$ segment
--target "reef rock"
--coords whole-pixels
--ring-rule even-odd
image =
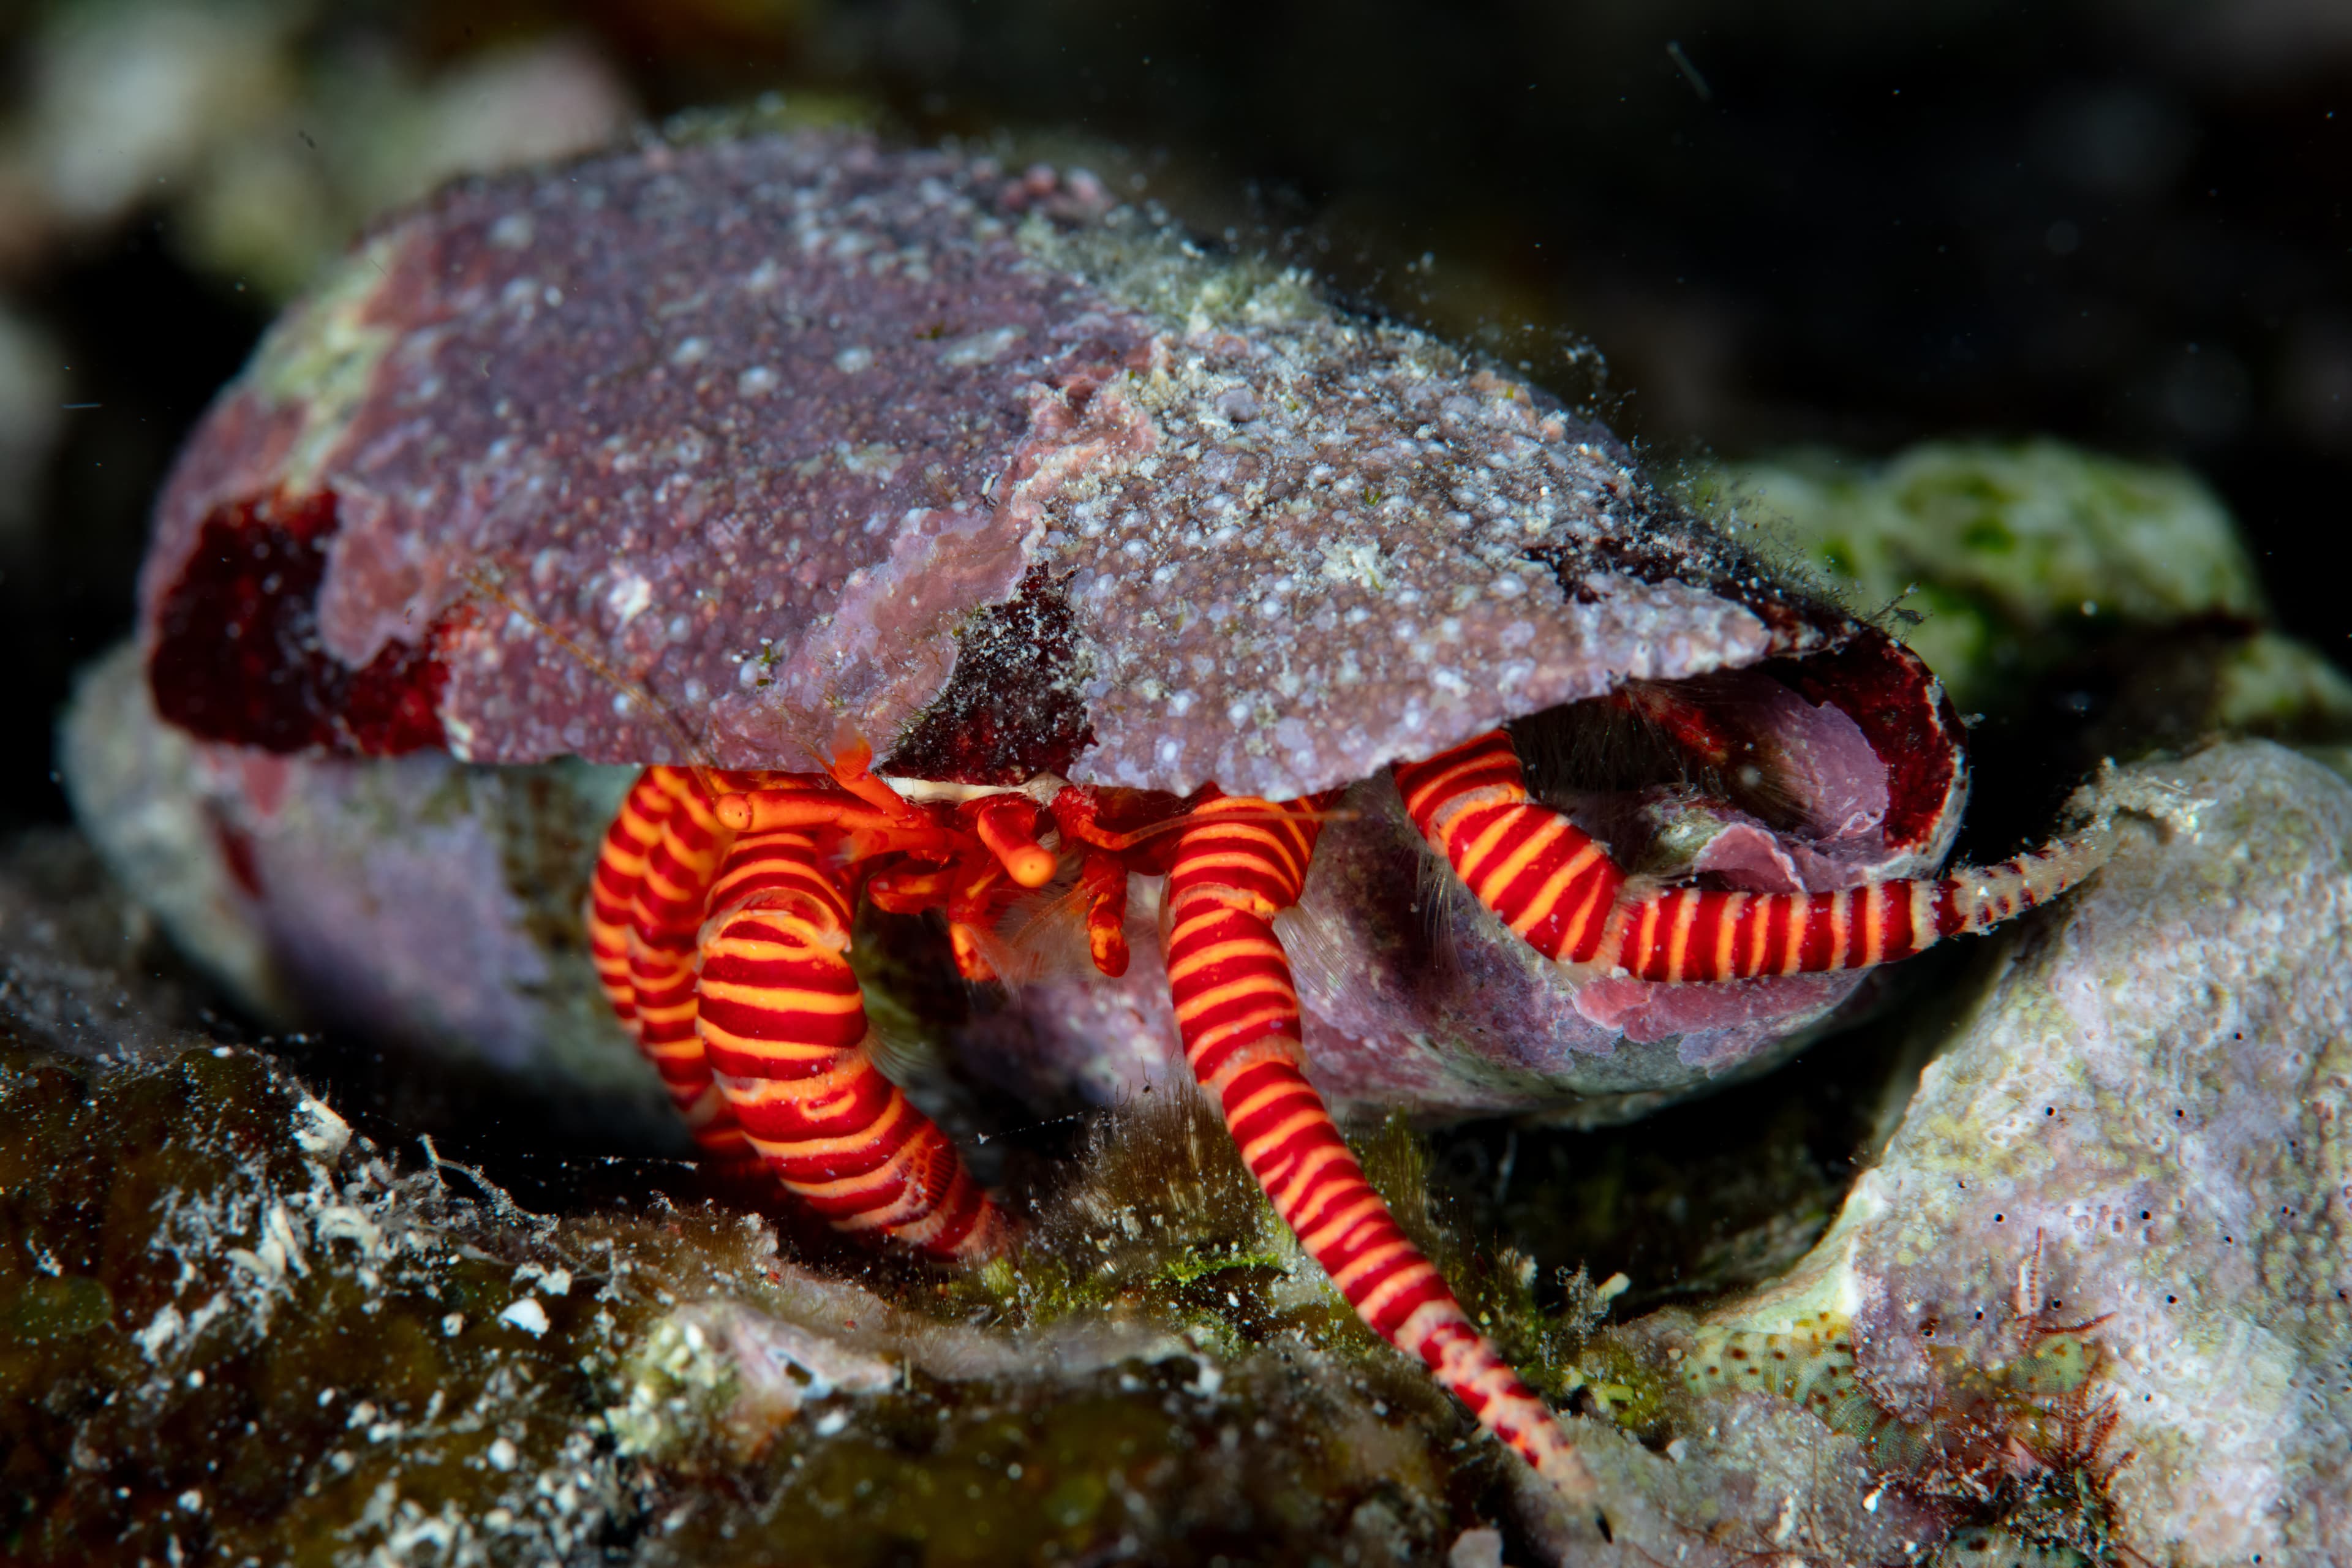
[[[2352,1525],[2352,790],[2328,770],[2273,744],[2243,742],[2114,773],[2092,794],[2126,828],[2116,860],[2049,919],[2004,942],[1980,994],[1959,1007],[1888,1146],[1811,1254],[1779,1282],[1698,1318],[1663,1311],[1585,1351],[1583,1386],[1664,1450],[1618,1455],[1614,1484],[1647,1500],[1612,1512],[1619,1547],[1696,1563],[1765,1551],[1828,1561],[2075,1562],[2334,1563]],[[1647,1370],[1609,1369],[1598,1352],[1614,1348]]]
[[[1713,507],[1775,535],[1859,605],[1899,605],[1920,618],[1903,634],[1964,706],[1994,705],[2021,696],[2019,677],[2127,629],[2200,621],[2257,623],[2268,615],[2254,564],[2225,506],[2201,481],[2178,469],[2128,462],[2046,439],[2012,444],[1937,441],[1915,446],[1880,463],[1817,449],[1703,471],[1692,488]]]
[[[656,1200],[537,1215],[425,1139],[378,1144],[269,1054],[192,1029],[184,992],[136,978],[154,956],[81,848],[63,835],[0,847],[0,1561],[22,1564],[288,1562],[390,1564],[787,1562],[856,1564],[1146,1561],[1427,1561],[1496,1516],[1480,1506],[1510,1460],[1349,1313],[1308,1261],[1268,1250],[1278,1226],[1217,1127],[1188,1133],[1189,1101],[1129,1131],[1123,1186],[1087,1185],[1065,1215],[1088,1257],[952,1279],[838,1255],[811,1268],[758,1215]]]
[[[2212,733],[2252,734],[2295,744],[2336,743],[2352,737],[2352,684],[2318,649],[2275,626],[2251,552],[2221,500],[2198,479],[2173,468],[2134,463],[2040,437],[2014,444],[1928,441],[1878,462],[1818,450],[1702,469],[1688,481],[1689,494],[1734,530],[1759,530],[1792,552],[1854,605],[1899,607],[1901,638],[1931,665],[1962,709],[2041,730],[2058,713],[2081,721],[2064,744],[2026,742],[2067,775],[2089,771],[2104,755],[2132,759],[2157,748],[2182,749]]]

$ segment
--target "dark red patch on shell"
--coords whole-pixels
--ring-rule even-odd
[[[1773,662],[1764,668],[1814,703],[1835,706],[1854,721],[1887,770],[1888,808],[1882,830],[1889,848],[1907,848],[1931,836],[1939,826],[1960,760],[1958,716],[1924,662],[1885,633],[1867,629],[1838,647],[1795,660]]]
[[[283,752],[315,750],[351,754],[392,755],[446,744],[436,704],[447,678],[431,632],[419,643],[390,640],[365,667],[353,670],[325,649],[320,637],[317,602],[338,517],[332,493],[274,493],[216,506],[204,520],[197,543],[162,603],[147,672],[160,715],[199,737]]]
[[[974,613],[959,636],[957,658],[947,688],[901,738],[881,771],[898,775],[999,784],[1019,784],[1041,772],[1066,775],[1079,752],[1093,741],[1066,584],[1036,568],[1026,574],[1014,598]]]

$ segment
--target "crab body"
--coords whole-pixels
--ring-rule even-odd
[[[857,908],[943,915],[965,975],[1020,982],[966,1031],[999,1060],[1112,1087],[1183,1061],[1222,1102],[1252,1169],[1368,1322],[1423,1359],[1529,1460],[1572,1482],[1567,1443],[1386,1219],[1324,1113],[1326,1100],[1454,1114],[1579,1101],[1625,1110],[1761,1061],[1833,1012],[1868,968],[2048,895],[2095,858],[2082,846],[1937,881],[1966,789],[1957,724],[1931,675],[1895,642],[1804,592],[1658,494],[1607,430],[1414,330],[1344,315],[1296,273],[1208,254],[1089,177],[807,132],[649,145],[541,174],[465,184],[383,226],[271,338],[209,415],[163,496],[142,588],[144,663],[157,711],[219,759],[376,757],[439,750],[466,763],[654,763],[607,836],[588,924],[607,993],[715,1153],[751,1154],[835,1220],[961,1258],[1004,1246],[1007,1233],[943,1140],[875,1070],[845,950]],[[1665,770],[1588,765],[1629,728]]]

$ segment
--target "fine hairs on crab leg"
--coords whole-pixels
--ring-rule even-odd
[[[1181,827],[1169,862],[1165,948],[1171,995],[1189,1064],[1202,1087],[1215,1097],[1244,1160],[1280,1215],[1370,1327],[1401,1350],[1419,1357],[1485,1426],[1572,1499],[1590,1500],[1593,1479],[1551,1411],[1470,1321],[1433,1266],[1407,1239],[1350,1153],[1317,1091],[1302,1074],[1300,1005],[1273,918],[1297,900],[1319,826],[1318,801],[1283,805],[1243,797],[1218,797],[1196,805]]]
[[[840,1230],[879,1234],[954,1262],[978,1262],[998,1254],[1010,1240],[1010,1225],[970,1173],[952,1142],[873,1065],[860,986],[846,960],[854,907],[803,833],[774,829],[736,837],[709,890],[711,917],[700,938],[696,1026],[719,1089],[754,1149],[784,1187]]]
[[[1695,983],[1865,968],[1916,953],[1946,937],[1980,931],[2063,892],[2103,865],[2113,847],[2112,830],[2105,826],[1988,868],[1965,868],[1939,878],[1886,881],[1811,894],[1633,888],[1597,842],[1558,812],[1532,801],[1509,736],[1496,730],[1425,762],[1396,764],[1393,773],[1412,822],[1478,900],[1546,957],[1570,963],[1602,963],[1652,983]]]

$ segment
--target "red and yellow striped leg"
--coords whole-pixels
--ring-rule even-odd
[[[1170,862],[1166,951],[1172,997],[1189,1062],[1202,1085],[1217,1098],[1244,1160],[1284,1220],[1370,1327],[1400,1350],[1418,1356],[1485,1426],[1571,1497],[1589,1498],[1592,1479],[1551,1412],[1468,1319],[1433,1266],[1406,1238],[1341,1139],[1321,1099],[1302,1073],[1300,1010],[1286,954],[1270,923],[1276,912],[1297,900],[1318,826],[1311,805],[1223,797],[1197,806],[1181,830]]]
[[[952,1142],[871,1063],[859,984],[846,960],[853,908],[835,879],[818,863],[812,838],[791,830],[745,833],[731,845],[709,892],[714,914],[701,941],[696,1024],[705,1055],[735,1120],[782,1184],[840,1230],[884,1235],[944,1258],[971,1263],[996,1255],[1010,1238],[1007,1221],[970,1174]]]
[[[1987,868],[1965,868],[1937,879],[1894,880],[1826,892],[1759,893],[1679,889],[1655,890],[1623,899],[1612,921],[1614,961],[1628,973],[1654,983],[1702,982],[1866,968],[1912,955],[1949,936],[1981,931],[2060,894],[2104,864],[2112,850],[2112,830],[2103,827]]]
[[[1409,816],[1427,841],[1444,857],[1471,892],[1539,952],[1555,960],[1581,964],[1598,956],[1626,877],[1600,845],[1557,811],[1531,801],[1515,748],[1506,732],[1495,730],[1426,762],[1397,764],[1392,771]]]
[[[1647,982],[1696,983],[1865,968],[1911,955],[1948,936],[1982,930],[2072,887],[2106,860],[2113,837],[2105,827],[1987,869],[1965,868],[1938,879],[1892,880],[1834,891],[1786,893],[1633,888],[1598,844],[1557,812],[1529,800],[1518,759],[1507,733],[1493,731],[1426,762],[1396,765],[1393,772],[1410,816],[1469,889],[1541,953],[1567,963],[1603,963]]]
[[[635,1026],[641,1049],[657,1068],[690,1131],[708,1157],[737,1170],[755,1158],[713,1081],[696,1030],[695,943],[703,924],[710,879],[734,834],[717,820],[711,798],[692,769],[657,767],[646,774],[669,800],[635,887],[629,925],[629,975],[635,1007]]]

